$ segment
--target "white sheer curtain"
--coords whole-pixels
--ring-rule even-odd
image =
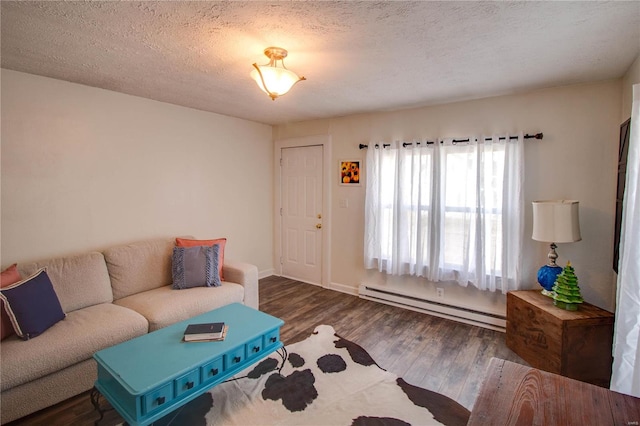
[[[367,151],[366,164],[367,175],[365,213],[365,267],[396,275],[408,274],[426,277],[429,281],[456,281],[464,287],[470,283],[483,290],[506,292],[520,287],[520,264],[523,228],[523,137],[521,133],[516,140],[500,140],[495,136],[491,138],[478,138],[479,142],[461,143],[445,140],[433,144],[415,143],[409,149],[396,142],[387,148],[375,148],[372,143]]]
[[[635,84],[633,88],[633,101],[627,164],[626,180],[623,207],[623,219],[621,233],[619,270],[617,285],[618,291],[614,338],[614,359],[611,389],[618,392],[640,397],[640,198],[640,84]]]

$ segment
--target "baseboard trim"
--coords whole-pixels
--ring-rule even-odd
[[[358,288],[357,288],[343,284],[333,282],[329,284],[328,289],[333,290],[352,295],[357,296],[358,296]]]
[[[358,296],[358,288],[351,286],[343,284],[337,283],[332,282],[325,286],[321,284],[312,282],[304,281],[300,279],[291,277],[284,275],[278,275],[274,273],[271,273],[267,276],[272,276],[272,275],[293,280],[320,287],[327,289],[336,291],[354,296]],[[267,278],[266,277],[259,277],[261,278]]]
[[[359,297],[365,299],[425,313],[436,316],[464,323],[498,331],[505,332],[506,326],[506,317],[490,313],[482,312],[420,298],[405,295],[386,290],[377,289],[373,287],[362,284],[359,288]]]
[[[269,269],[261,271],[258,272],[258,278],[261,279],[269,277],[275,275],[275,269],[271,268],[273,269]]]

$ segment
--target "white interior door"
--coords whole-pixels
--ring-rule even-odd
[[[321,285],[322,281],[322,255],[323,233],[322,224],[323,146],[307,146],[281,149],[281,212],[282,248],[281,259],[282,275],[286,277],[309,283]]]

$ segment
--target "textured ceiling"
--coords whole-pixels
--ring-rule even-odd
[[[532,89],[621,77],[640,52],[640,2],[319,2],[73,2],[1,1],[1,67],[41,75],[260,122],[274,124],[357,113],[404,108],[519,92]],[[270,45],[289,49],[286,66],[309,80],[297,84],[290,93],[272,102],[249,77],[252,63],[267,63],[263,50]]]

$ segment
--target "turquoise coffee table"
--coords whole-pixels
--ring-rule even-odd
[[[93,354],[98,366],[98,376],[95,387],[130,425],[148,425],[195,398],[230,377],[283,346],[279,336],[279,329],[284,324],[282,320],[243,305],[237,302],[103,350]],[[229,327],[225,341],[182,343],[183,333],[188,323],[225,322]]]

